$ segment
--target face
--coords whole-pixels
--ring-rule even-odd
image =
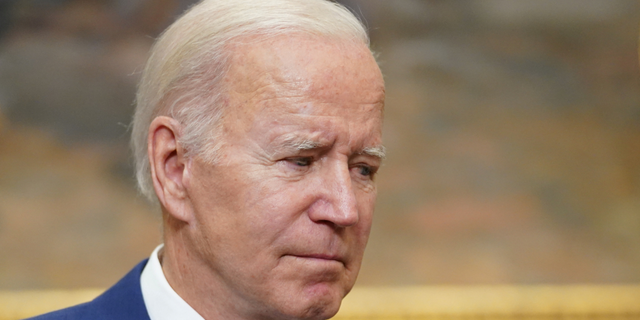
[[[237,313],[243,318],[327,318],[337,312],[341,301],[355,283],[369,234],[376,195],[374,176],[380,165],[382,112],[384,100],[384,83],[376,63],[364,45],[297,36],[286,36],[258,44],[234,47],[234,57],[224,84],[229,91],[222,121],[220,159],[213,165],[196,158],[190,160],[186,179],[190,203],[195,219],[190,228],[195,254],[212,274],[211,282]]]

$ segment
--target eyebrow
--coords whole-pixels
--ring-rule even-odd
[[[326,145],[318,141],[306,138],[294,133],[287,135],[283,137],[281,145],[288,148],[292,148],[298,150],[310,150],[318,148],[325,146]]]
[[[319,148],[326,146],[327,145],[318,141],[307,139],[302,138],[296,135],[290,135],[284,139],[284,144],[286,147],[293,148],[300,151],[311,150]],[[367,147],[358,152],[358,154],[364,154],[378,158],[383,161],[386,157],[386,148],[382,145],[378,145],[380,146]]]
[[[321,143],[316,141],[308,140],[300,140],[298,141],[285,141],[286,145],[286,146],[294,148],[301,151],[306,150],[310,150],[322,147],[324,145]]]
[[[384,146],[380,145],[380,146],[371,147],[367,147],[363,149],[361,153],[364,154],[379,158],[380,160],[384,160],[386,157],[386,149]]]

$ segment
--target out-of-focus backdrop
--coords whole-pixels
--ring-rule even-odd
[[[387,83],[385,138],[389,157],[378,178],[379,194],[375,223],[358,284],[379,285],[627,283],[640,281],[640,78],[637,51],[640,2],[634,0],[342,0],[367,22]],[[127,143],[136,83],[153,39],[193,0],[1,0],[0,9],[0,289],[108,287],[161,242],[159,214],[136,193]]]

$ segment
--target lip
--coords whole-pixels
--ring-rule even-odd
[[[290,256],[296,258],[312,260],[328,261],[330,262],[332,261],[339,262],[344,265],[345,263],[344,258],[338,255],[324,254],[289,254],[284,256]]]

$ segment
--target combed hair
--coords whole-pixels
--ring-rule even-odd
[[[198,156],[210,163],[215,163],[218,152],[217,123],[221,116],[225,91],[220,82],[227,72],[230,52],[229,47],[236,38],[252,36],[257,39],[291,33],[305,33],[318,36],[359,42],[369,46],[369,38],[362,23],[348,10],[339,4],[324,0],[203,0],[188,10],[160,36],[154,45],[142,75],[137,94],[135,115],[133,119],[131,140],[139,189],[154,204],[157,200],[154,192],[147,149],[148,129],[154,118],[161,115],[168,115],[181,123],[178,143],[184,148],[187,157]]]

